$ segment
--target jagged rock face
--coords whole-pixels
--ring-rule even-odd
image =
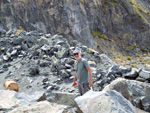
[[[7,30],[15,28],[20,26],[27,31],[33,30],[37,30],[41,32],[48,32],[56,34],[57,33],[63,35],[72,41],[72,39],[76,39],[86,45],[86,46],[101,49],[105,52],[112,51],[111,48],[118,48],[113,45],[119,46],[119,48],[124,49],[124,46],[131,50],[131,45],[137,45],[137,47],[147,47],[150,42],[149,35],[150,35],[149,28],[150,17],[149,15],[150,5],[148,0],[142,1],[144,0],[136,0],[133,2],[129,0],[117,0],[113,1],[109,0],[101,1],[103,0],[51,0],[53,1],[45,0],[4,0],[0,0],[0,23],[1,29],[5,28],[0,32],[5,32]],[[150,48],[144,48],[148,50]],[[135,50],[139,52],[139,49]]]

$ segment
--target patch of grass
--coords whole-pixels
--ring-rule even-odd
[[[133,68],[139,68],[134,64],[129,65]]]
[[[25,30],[20,26],[17,26],[17,31],[14,33],[17,35],[21,32]]]
[[[135,45],[131,45],[131,46],[134,50],[137,46]]]
[[[144,52],[146,52],[146,49],[143,47],[141,47],[141,51]]]
[[[91,31],[91,33],[94,38],[98,36],[99,36],[103,35],[98,31]]]
[[[137,16],[141,19],[143,19],[143,17],[140,13],[136,13],[136,17]]]
[[[120,36],[116,37],[121,40],[124,39]]]
[[[138,54],[136,54],[136,57],[140,57],[140,55]]]
[[[121,52],[123,56],[126,56],[125,52],[123,51]]]
[[[128,52],[131,50],[129,48],[125,50]]]
[[[102,38],[105,40],[108,40],[113,42],[113,40],[109,39],[107,36],[102,34],[98,31],[91,31],[92,36],[95,38],[97,37]]]
[[[150,12],[148,11],[145,13],[148,15],[150,15]]]
[[[131,20],[133,23],[136,19],[136,17],[132,17]]]
[[[132,58],[129,56],[127,56],[127,60],[131,60]]]
[[[148,46],[146,46],[146,49],[150,50],[150,47]]]
[[[105,9],[103,12],[104,16],[107,12]]]
[[[66,2],[70,2],[70,0],[65,0]]]
[[[145,62],[141,62],[141,64],[145,64]]]
[[[141,7],[136,8],[141,12],[143,11]]]
[[[143,8],[143,7],[134,0],[129,0],[129,2],[133,8],[137,11],[137,14],[136,14],[140,19],[144,19],[145,20],[143,16],[142,16],[140,12],[142,12],[146,14],[147,14],[148,11],[144,9]]]
[[[81,3],[84,4],[84,0],[81,0]]]
[[[142,29],[145,29],[147,27],[143,25],[139,27]]]

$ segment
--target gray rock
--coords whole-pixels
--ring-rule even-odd
[[[49,66],[50,63],[47,61],[44,61],[40,62],[39,66],[40,64],[40,67],[45,67]]]
[[[65,64],[65,66],[68,70],[69,69],[73,68],[71,65],[67,64]]]
[[[21,45],[17,45],[19,46],[15,46],[14,49],[19,50],[21,50]]]
[[[148,103],[149,99],[150,85],[146,83],[139,82],[134,80],[127,80],[122,78],[118,78],[120,79],[115,80],[109,85],[104,88],[105,92],[107,90],[115,90],[121,93],[124,97],[132,102],[132,104],[140,109],[145,110],[143,111],[148,111],[149,113],[150,103]]]
[[[70,47],[68,43],[67,44],[67,40],[65,41],[59,41],[55,44],[57,45],[61,45],[61,46],[66,48],[67,49]]]
[[[10,58],[6,55],[4,55],[3,58],[4,61],[8,61],[9,59]]]
[[[107,69],[105,70],[109,69],[109,68],[114,66],[115,65],[113,61],[106,55],[105,54],[101,54],[100,57],[101,61],[100,61],[103,66],[104,67],[100,67],[105,69]]]
[[[17,50],[13,50],[11,53],[11,56],[13,56],[17,55]]]
[[[66,66],[62,65],[60,65],[57,67],[57,71],[58,70],[66,69]]]
[[[5,34],[6,32],[6,30],[4,29],[0,29],[0,34]]]
[[[40,54],[39,50],[35,50],[32,54],[32,56],[39,56]]]
[[[73,93],[58,92],[54,93],[56,92],[54,92],[49,92],[51,93],[47,93],[47,100],[50,102],[54,102],[58,104],[68,105],[71,106],[75,106],[74,100],[77,96],[77,94]]]
[[[51,38],[51,34],[46,34],[45,37],[47,38]]]
[[[6,34],[6,35],[10,35],[13,34],[13,30],[11,29],[7,31]]]
[[[33,66],[29,68],[29,74],[34,75],[40,74],[39,73],[40,71],[38,66]]]
[[[23,38],[24,42],[29,43],[37,43],[37,38],[34,36],[24,36]]]
[[[139,76],[140,77],[141,77],[147,80],[150,80],[150,72],[149,71],[141,70],[140,69]]]
[[[80,96],[76,98],[75,97],[75,101],[79,109],[84,113],[104,113],[102,112],[107,113],[135,113],[135,111],[133,105],[127,100],[119,93],[113,90],[109,90],[111,91],[105,91],[99,92],[89,91],[82,96]]]
[[[23,39],[20,35],[19,37],[14,39],[12,43],[15,45],[20,45],[22,43]]]
[[[54,103],[51,103],[47,101],[40,101],[42,102],[37,102],[31,105],[27,105],[13,110],[7,113],[23,113],[25,112],[32,113],[30,112],[34,113],[38,113],[36,112],[43,113],[75,113],[75,111],[73,107],[63,105],[59,105]]]
[[[0,59],[0,65],[4,64],[3,63],[3,59]]]
[[[28,46],[27,43],[22,43],[21,47],[23,51],[24,49],[24,51],[28,50]]]
[[[41,47],[41,50],[45,51],[45,52],[50,50],[51,49],[50,46],[49,46],[45,44]]]
[[[132,68],[130,72],[124,73],[122,76],[124,77],[135,78],[139,75],[138,74],[136,70]]]
[[[143,110],[146,111],[150,112],[150,97],[142,97],[141,100],[143,106]]]
[[[39,45],[41,46],[45,44],[47,44],[48,46],[49,42],[45,37],[41,37],[39,40]]]
[[[70,75],[66,72],[63,70],[62,71],[61,69],[60,74],[62,77],[63,78],[65,79],[70,77]]]
[[[29,31],[31,32],[27,32],[26,35],[30,36],[34,35],[32,36],[37,36],[38,34],[38,32],[36,31]]]
[[[146,80],[146,79],[139,76],[134,80],[140,81],[143,82],[147,81]]]
[[[107,78],[103,78],[101,82],[102,86],[103,85],[108,82],[108,79]]]

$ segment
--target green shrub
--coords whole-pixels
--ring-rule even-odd
[[[135,45],[130,46],[134,49],[138,46]]]
[[[143,25],[139,27],[142,29],[145,29],[147,27]]]
[[[125,52],[123,51],[122,50],[122,55],[125,56],[126,56]]]
[[[132,58],[129,56],[127,56],[127,60],[131,60]]]
[[[141,47],[141,51],[144,52],[146,52],[146,49],[143,47]]]
[[[121,40],[124,39],[120,36],[116,37]]]
[[[135,14],[141,19],[143,19],[143,16],[139,13]]]
[[[128,52],[131,50],[129,48],[125,50]]]
[[[147,12],[145,13],[149,15],[150,13],[148,10]]]
[[[138,54],[136,54],[136,57],[140,57],[140,55]]]
[[[95,38],[97,36],[101,36],[102,34],[98,31],[91,31],[92,36]]]
[[[103,12],[104,16],[107,12],[105,9]]]
[[[136,20],[136,17],[132,17],[131,20],[132,22]]]
[[[84,0],[81,0],[81,3],[84,4]]]

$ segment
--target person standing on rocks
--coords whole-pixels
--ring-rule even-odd
[[[76,48],[73,52],[74,58],[75,56],[76,61],[74,65],[75,71],[73,83],[73,87],[74,86],[78,84],[78,88],[80,95],[82,95],[88,91],[88,89],[89,91],[91,86],[92,88],[92,71],[86,59],[83,59],[81,56],[81,50],[78,48]],[[77,79],[77,84],[76,82]]]

